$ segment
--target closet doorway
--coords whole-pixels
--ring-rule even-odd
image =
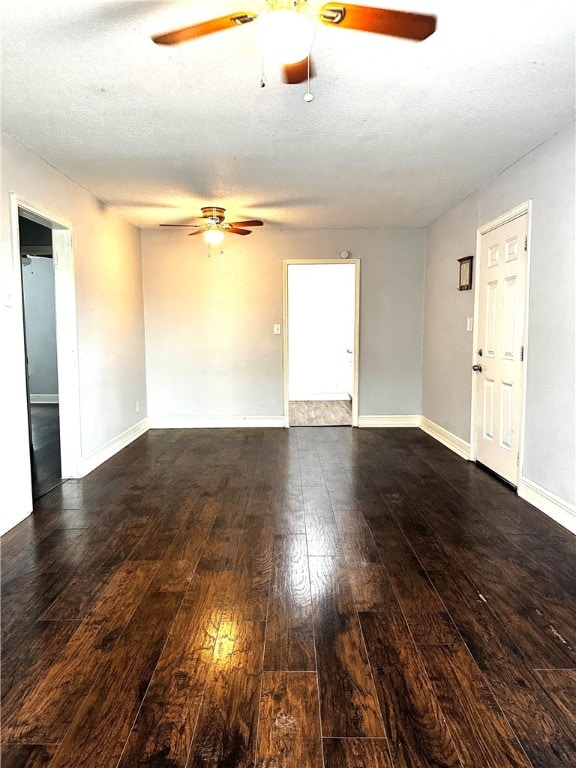
[[[284,401],[285,426],[357,426],[358,420],[359,259],[349,260],[292,260],[284,262]]]

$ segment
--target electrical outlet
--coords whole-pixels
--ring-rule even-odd
[[[466,328],[467,332],[471,332],[473,329],[473,319],[472,317],[468,317],[467,319],[467,323]]]
[[[140,402],[141,401],[137,400],[135,402],[135,412],[138,413],[140,412]]]

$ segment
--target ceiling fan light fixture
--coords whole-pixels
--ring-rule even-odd
[[[315,36],[315,26],[311,19],[302,11],[285,8],[279,8],[265,11],[258,19],[258,24],[261,50],[264,57],[281,64],[289,64],[299,62],[305,59],[309,56]]]
[[[205,242],[211,245],[215,245],[219,244],[223,241],[224,237],[224,232],[216,225],[209,227],[204,233]]]

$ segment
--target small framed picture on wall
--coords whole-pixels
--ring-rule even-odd
[[[472,286],[472,266],[473,256],[469,256],[458,259],[459,265],[459,273],[458,290],[462,291],[471,290]]]

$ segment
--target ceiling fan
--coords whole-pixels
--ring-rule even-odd
[[[151,37],[153,42],[160,45],[175,45],[223,30],[245,25],[259,19],[262,46],[283,65],[284,82],[301,83],[311,74],[309,56],[315,33],[313,17],[323,24],[334,28],[351,29],[420,41],[430,36],[436,30],[436,16],[335,2],[326,3],[316,12],[311,11],[306,0],[266,0],[266,7],[261,14],[251,11],[240,11]]]
[[[206,242],[213,244],[221,243],[225,233],[235,234],[244,236],[252,233],[250,229],[245,228],[263,226],[263,221],[255,219],[230,223],[224,223],[225,219],[225,209],[221,207],[211,206],[201,207],[202,216],[195,219],[200,223],[180,224],[160,224],[160,226],[167,227],[177,227],[192,228],[195,230],[189,233],[190,236],[204,233]]]

